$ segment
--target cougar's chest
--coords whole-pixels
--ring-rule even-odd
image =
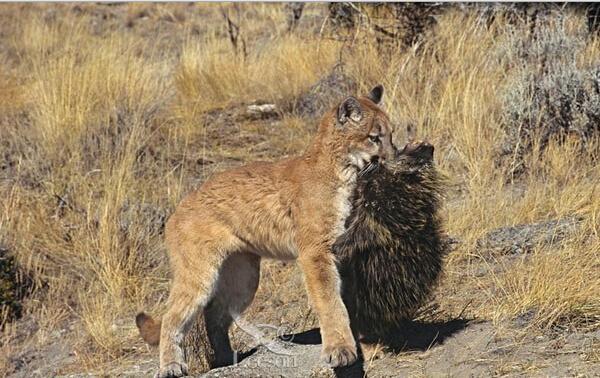
[[[352,209],[352,201],[357,183],[357,171],[353,169],[342,173],[341,183],[336,189],[333,208],[334,208],[334,225],[332,233],[332,238],[336,239],[346,231],[346,221],[350,216]]]

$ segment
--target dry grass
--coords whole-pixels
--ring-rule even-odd
[[[191,102],[185,101],[184,108],[197,112],[201,112],[241,102],[264,101],[268,100],[280,103],[291,102],[307,88],[322,76],[335,61],[335,50],[332,43],[325,42],[321,46],[318,40],[306,41],[294,36],[287,36],[274,41],[259,52],[245,58],[235,54],[231,48],[220,39],[189,42],[184,45],[176,74],[176,84],[180,97]],[[292,76],[290,72],[298,73]]]
[[[214,171],[255,159],[272,159],[300,152],[308,142],[314,125],[291,113],[276,121],[237,121],[227,115],[236,104],[267,100],[285,108],[333,66],[340,54],[363,90],[381,81],[387,89],[386,108],[400,126],[396,140],[403,141],[402,126],[408,121],[416,123],[418,136],[433,141],[439,166],[453,180],[445,213],[449,233],[464,241],[448,260],[447,285],[461,281],[460,288],[479,288],[472,315],[499,322],[535,308],[535,326],[548,327],[567,321],[599,324],[600,278],[598,167],[599,140],[595,139],[581,152],[577,141],[553,143],[544,151],[534,150],[525,157],[531,169],[517,183],[507,180],[507,167],[497,164],[498,145],[504,136],[501,125],[502,107],[499,94],[507,81],[507,65],[496,48],[507,35],[501,18],[487,30],[476,16],[453,12],[442,15],[434,38],[426,40],[419,51],[379,51],[367,34],[356,39],[353,45],[318,38],[324,10],[322,5],[307,6],[304,33],[285,34],[285,17],[282,6],[269,4],[225,8],[238,18],[250,53],[245,57],[235,53],[228,40],[218,6],[194,6],[193,11],[165,5],[133,5],[120,12],[101,6],[85,7],[83,12],[72,11],[73,6],[3,6],[0,12],[18,17],[22,22],[3,25],[1,61],[8,62],[0,72],[0,156],[2,160],[0,239],[37,283],[37,290],[26,303],[26,317],[39,326],[26,342],[44,344],[52,330],[72,320],[83,333],[74,345],[85,370],[94,370],[107,361],[131,356],[133,345],[141,345],[131,320],[137,309],[159,310],[167,291],[168,271],[162,243],[161,223],[187,191]],[[481,277],[463,276],[464,266],[482,257],[474,242],[495,227],[561,217],[574,214],[585,218],[580,232],[561,246],[542,246],[501,273]],[[269,293],[279,280],[298,273],[291,268],[268,264],[253,313],[273,321],[283,319],[299,328],[313,323],[303,292],[290,283],[278,299],[294,298],[296,305],[280,317],[262,305],[275,302]],[[580,51],[580,64],[597,65],[600,47],[594,39]],[[17,335],[18,322],[4,327],[5,340]],[[0,357],[6,359],[17,351],[4,342]],[[584,27],[582,18],[570,18],[574,32]],[[104,22],[89,9],[115,14]],[[222,109],[223,117],[214,117],[215,109]],[[199,165],[199,159],[213,162]]]

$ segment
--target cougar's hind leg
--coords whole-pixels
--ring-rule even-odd
[[[228,334],[229,329],[233,321],[233,316],[241,314],[252,302],[259,283],[260,273],[260,256],[248,253],[237,253],[228,257],[221,268],[214,297],[206,307],[204,311],[207,334],[213,350],[214,356],[211,362],[211,368],[230,365],[235,361]]]
[[[209,227],[203,227],[201,235],[185,232],[171,231],[171,236],[167,228],[167,241],[173,273],[173,281],[167,305],[167,310],[162,319],[159,348],[160,352],[160,369],[156,376],[160,378],[173,377],[180,377],[186,375],[188,370],[182,345],[183,338],[201,309],[209,303],[215,293],[221,267],[228,256],[240,249],[240,241],[224,227],[213,224]],[[192,240],[188,235],[195,236]]]

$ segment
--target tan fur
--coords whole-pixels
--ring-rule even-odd
[[[136,315],[136,324],[139,330],[140,334],[144,341],[150,345],[155,346],[159,344],[160,338],[161,321],[156,321],[143,312]]]
[[[144,340],[153,343],[160,332],[160,377],[181,376],[187,372],[181,342],[185,332],[200,309],[204,309],[209,339],[215,351],[216,365],[228,364],[232,352],[227,333],[234,316],[242,313],[252,300],[258,284],[260,259],[264,257],[284,260],[297,259],[305,278],[307,292],[320,321],[324,359],[333,366],[349,365],[356,360],[356,348],[346,309],[340,295],[340,280],[331,249],[335,239],[345,231],[345,222],[351,210],[351,198],[359,171],[374,157],[384,158],[393,156],[395,149],[391,142],[391,127],[387,116],[369,98],[379,101],[382,93],[379,89],[379,95],[356,99],[350,98],[324,116],[313,143],[303,156],[273,163],[254,163],[216,175],[183,200],[166,225],[166,239],[173,276],[173,282],[162,324],[143,314],[138,316],[138,326]]]

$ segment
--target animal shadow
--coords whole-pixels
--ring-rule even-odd
[[[465,329],[469,324],[471,320],[459,318],[446,321],[433,322],[413,321],[406,321],[396,330],[389,331],[389,336],[382,340],[383,344],[395,353],[410,351],[425,351],[436,345],[441,344],[448,338]]]
[[[445,321],[434,322],[412,321],[407,321],[400,327],[396,330],[391,330],[388,337],[381,341],[391,352],[396,353],[410,351],[425,351],[436,345],[441,344],[448,338],[463,330],[469,325],[471,321],[467,319],[458,318]],[[282,340],[304,345],[313,345],[322,344],[319,327],[307,331],[280,336]],[[351,366],[333,369],[336,377],[351,378],[365,377],[366,373],[364,369],[364,360],[359,350],[359,358],[357,362]]]

